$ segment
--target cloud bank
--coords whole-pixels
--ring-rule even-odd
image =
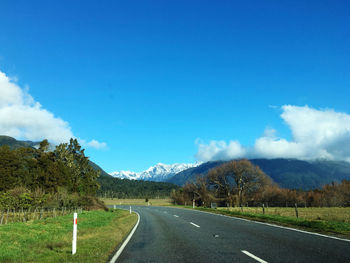
[[[254,146],[248,147],[242,147],[238,141],[231,141],[227,143],[223,141],[211,141],[207,144],[202,142],[197,142],[198,148],[196,158],[201,161],[224,160],[239,158],[295,158],[304,160],[322,158],[332,160],[339,160],[350,161],[350,115],[329,109],[318,110],[307,106],[302,106],[284,105],[280,116],[290,129],[292,134],[292,140],[290,141],[276,136],[276,131],[272,129],[265,130],[265,134],[256,140]]]
[[[4,73],[0,71],[0,134],[14,137],[18,139],[37,141],[47,139],[54,144],[58,144],[64,142],[68,142],[70,138],[75,138],[71,129],[68,123],[60,118],[54,116],[54,114],[44,109],[40,103],[35,101],[31,95],[25,90],[20,87]],[[100,143],[95,140],[93,140],[85,145],[87,146],[100,149],[107,146],[105,143]]]

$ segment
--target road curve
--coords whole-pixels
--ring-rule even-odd
[[[304,233],[243,220],[190,210],[167,207],[133,206],[132,209],[140,214],[140,223],[134,235],[116,262],[249,262],[320,262],[350,262],[350,242]]]

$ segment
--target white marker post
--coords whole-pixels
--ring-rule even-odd
[[[73,229],[73,233],[72,250],[72,254],[73,256],[76,252],[77,244],[77,213],[74,213]]]
[[[131,215],[131,205],[130,207],[130,211],[129,209]]]

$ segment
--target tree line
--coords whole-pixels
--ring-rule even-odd
[[[116,178],[109,176],[105,176],[101,175],[98,180],[101,186],[97,193],[99,197],[110,198],[119,198],[117,199],[126,198],[168,198],[172,190],[175,190],[179,188],[179,186],[170,183],[160,182],[145,181],[124,179]]]
[[[296,204],[300,206],[350,206],[350,181],[344,180],[340,183],[334,183],[326,185],[321,188],[307,191],[303,190],[281,188],[257,166],[253,165],[250,160],[236,160],[228,162],[210,170],[207,175],[198,175],[195,181],[187,183],[181,188],[172,191],[171,197],[176,204],[191,204],[194,200],[198,206],[210,206],[211,203],[215,203],[221,206],[259,206],[263,204],[269,206],[293,206]]]
[[[55,147],[54,151],[49,151],[50,146],[47,140],[42,141],[38,149],[30,147],[25,147],[13,149],[6,145],[0,147],[0,208],[24,208],[44,206],[57,207],[70,207],[100,205],[95,197],[99,186],[97,179],[100,173],[92,168],[82,148],[76,139],[71,139],[69,143],[63,143]]]

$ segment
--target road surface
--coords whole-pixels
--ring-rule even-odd
[[[133,206],[132,210],[140,213],[140,223],[135,233],[116,262],[218,262],[318,262],[339,262],[343,263],[350,262],[350,242],[315,235],[272,226],[235,218],[226,217],[197,211],[167,207]],[[128,209],[130,207],[120,206]]]

